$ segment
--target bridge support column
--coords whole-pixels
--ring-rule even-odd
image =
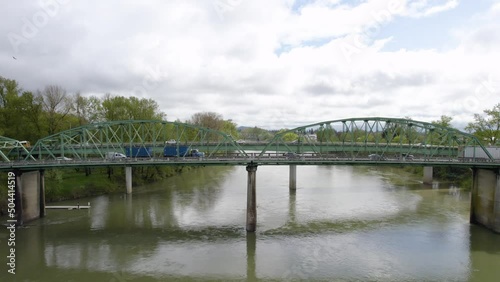
[[[426,184],[432,184],[433,180],[433,167],[429,166],[427,166],[423,168],[423,183]]]
[[[249,164],[246,168],[248,173],[247,188],[247,209],[246,224],[246,228],[247,232],[255,232],[256,228],[257,219],[256,202],[256,177],[257,165]]]
[[[44,174],[44,170],[40,170],[39,173],[40,178],[39,179],[39,212],[40,212],[39,216],[40,218],[45,217],[46,213],[45,206],[46,208],[45,199],[45,187]]]
[[[289,172],[289,189],[292,190],[296,190],[296,181],[297,177],[296,172],[296,165],[290,165]]]
[[[125,169],[126,187],[126,192],[127,194],[131,194],[132,192],[132,167],[128,166],[126,166]]]
[[[472,223],[482,225],[495,232],[500,233],[500,169],[489,169],[473,168],[473,185],[471,193],[471,198],[470,221]]]
[[[44,181],[44,176],[43,171],[32,171],[24,172],[16,171],[15,174],[16,183],[15,188],[15,208],[17,225],[22,225],[27,222],[43,217],[45,214],[44,187],[43,189]]]

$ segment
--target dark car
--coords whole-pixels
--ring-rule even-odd
[[[386,158],[378,154],[372,154],[368,155],[369,159],[372,160],[376,161],[385,160]]]

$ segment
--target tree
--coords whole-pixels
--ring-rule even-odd
[[[264,129],[256,127],[252,127],[254,128],[246,128],[242,130],[240,134],[241,138],[248,140],[261,141],[269,140],[271,139],[273,135],[268,131]]]
[[[23,91],[15,80],[12,80],[0,77],[0,135],[8,136],[9,137],[20,140],[28,140],[32,142],[44,135],[41,119],[42,110],[40,100],[35,98],[31,92]]]
[[[326,124],[328,125],[322,126],[318,129],[316,133],[317,135],[317,140],[320,142],[333,142],[338,141],[338,139],[337,132],[332,128],[330,124]]]
[[[45,87],[43,91],[38,91],[37,95],[40,97],[47,122],[48,130],[49,135],[53,134],[60,130],[64,125],[64,121],[66,117],[70,113],[73,108],[72,101],[71,97],[69,97],[65,89],[59,86],[55,85],[50,85]]]
[[[234,139],[237,139],[239,135],[237,128],[237,124],[230,119],[226,120],[223,119],[222,115],[214,112],[198,112],[200,113],[195,113],[187,123],[189,123],[199,127],[209,128],[214,130],[223,132],[229,135]],[[210,134],[206,136],[207,140],[214,141],[219,139],[219,136],[216,134]]]
[[[105,121],[126,120],[162,120],[167,116],[162,112],[160,111],[157,103],[151,99],[139,99],[135,97],[112,96],[111,94],[107,93],[102,101],[102,107],[96,109],[101,111],[101,115],[93,115],[94,117],[101,116]],[[94,103],[96,101],[90,101]]]
[[[199,112],[201,113],[196,113],[191,117],[190,122],[192,124],[197,126],[204,127],[212,129],[219,131],[224,127],[224,121],[222,115],[219,114],[214,112]]]
[[[223,132],[229,135],[234,139],[238,139],[239,136],[237,128],[237,124],[235,123],[230,119],[224,121],[222,129]]]
[[[102,109],[101,102],[98,98],[94,96],[86,97],[82,96],[80,93],[76,93],[74,101],[74,115],[76,116],[79,127],[80,126],[85,124],[98,122],[102,120],[102,114],[103,110]]]
[[[443,114],[440,118],[440,120],[433,121],[431,122],[432,124],[441,126],[446,127],[453,127],[451,126],[451,122],[453,119],[452,117],[444,115]]]
[[[290,142],[298,140],[299,135],[297,133],[293,132],[288,132],[288,129],[282,129],[278,131],[278,134],[283,134],[282,136],[282,140],[286,142]]]
[[[484,110],[485,117],[479,114],[474,114],[474,122],[469,123],[465,129],[470,133],[473,133],[481,142],[485,142],[489,145],[498,145],[500,136],[500,103],[494,106],[491,110]]]

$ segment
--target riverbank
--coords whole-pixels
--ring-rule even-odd
[[[464,189],[468,191],[472,188],[472,170],[469,168],[445,167],[433,167],[433,179],[438,181],[442,181],[451,182]],[[423,176],[423,167],[409,166],[401,168],[405,171],[417,175]]]

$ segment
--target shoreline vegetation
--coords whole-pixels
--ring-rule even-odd
[[[453,183],[467,191],[470,191],[472,187],[472,170],[469,168],[445,167],[433,167],[433,179],[439,181],[444,181]],[[423,167],[406,166],[402,168],[405,172],[413,173],[411,174],[419,175],[423,177]]]

